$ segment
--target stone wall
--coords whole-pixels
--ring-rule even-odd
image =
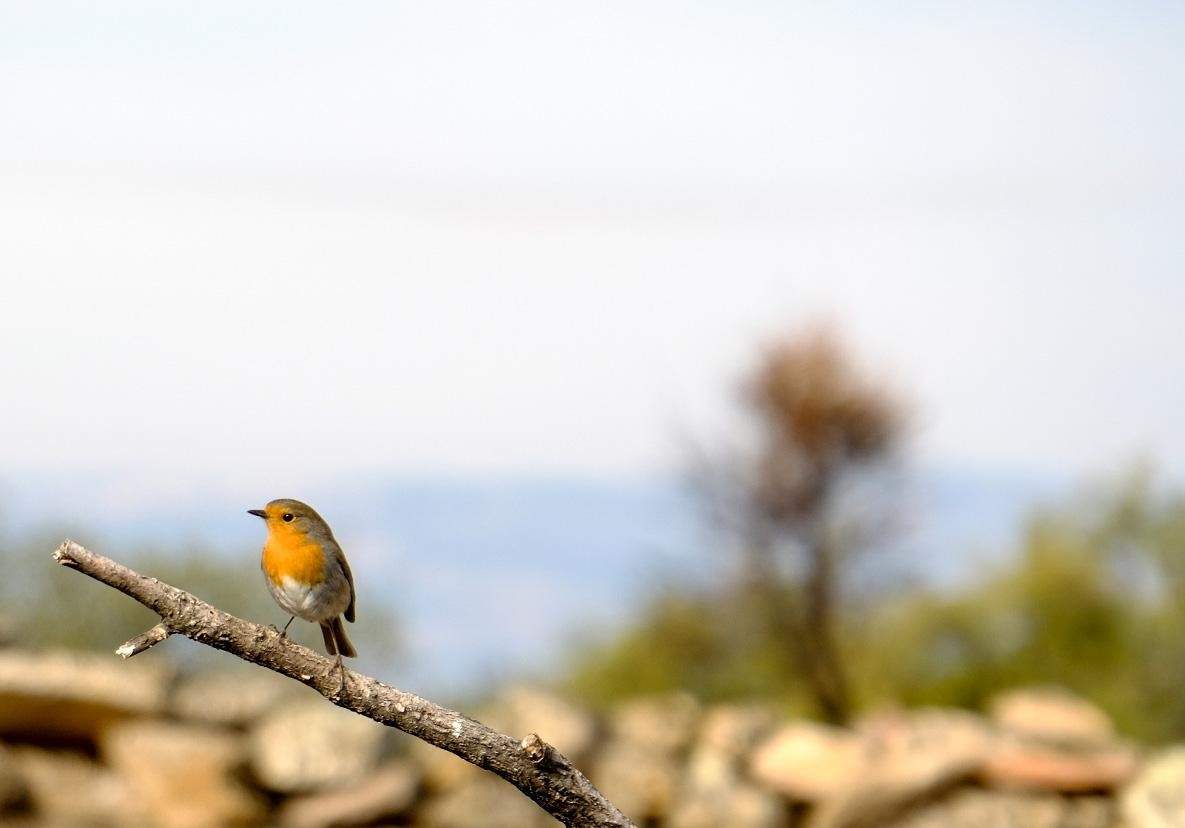
[[[544,691],[523,687],[506,690],[485,708],[466,712],[516,737],[535,731],[583,767],[607,795],[641,825],[754,828],[970,827],[1099,828],[1185,828],[1185,748],[1146,753],[1117,736],[1108,718],[1089,703],[1055,690],[1022,690],[998,698],[985,715],[938,709],[879,712],[844,730],[785,718],[761,705],[702,706],[688,696],[638,699],[599,717]],[[398,824],[466,828],[525,828],[555,824],[509,785],[449,755],[333,706],[296,684],[254,668],[176,678],[158,659],[124,663],[107,656],[26,652],[0,649],[0,823],[7,825],[143,825],[170,828],[229,825],[305,826]]]

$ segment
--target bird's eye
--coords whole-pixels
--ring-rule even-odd
[[[281,515],[283,522],[292,522],[295,516],[291,513],[285,513]]]

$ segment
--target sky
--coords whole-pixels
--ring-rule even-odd
[[[1146,454],[1175,477],[1185,476],[1185,354],[1180,319],[1185,300],[1185,7],[1178,4],[898,4],[716,3],[549,3],[504,3],[37,3],[0,6],[0,387],[0,466],[7,478],[102,473],[132,513],[163,497],[198,496],[215,487],[265,497],[361,472],[639,477],[677,468],[682,435],[729,427],[736,383],[762,339],[826,318],[845,334],[870,370],[907,393],[915,412],[913,451],[926,464],[1086,476]]]
[[[218,546],[253,589],[260,528],[240,511],[279,496],[305,497],[329,517],[371,592],[398,605],[410,649],[394,674],[433,689],[553,663],[574,630],[622,619],[662,566],[709,578],[721,561],[670,484],[691,440],[729,439],[736,427],[737,384],[763,341],[826,320],[846,338],[870,374],[904,394],[913,414],[908,457],[925,471],[909,497],[905,546],[946,578],[977,570],[977,557],[1011,545],[1029,502],[1146,456],[1170,478],[1185,481],[1185,336],[1185,5],[1157,3],[873,3],[453,2],[50,3],[0,4],[0,517],[6,538],[52,524],[118,558],[136,548]],[[521,609],[543,599],[549,622]]]

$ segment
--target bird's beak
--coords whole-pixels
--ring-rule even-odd
[[[261,509],[251,509],[246,511],[247,513],[258,517],[266,519],[267,515],[265,511]]]

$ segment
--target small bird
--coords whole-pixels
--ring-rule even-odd
[[[288,627],[296,617],[320,624],[327,653],[335,658],[334,669],[340,669],[343,686],[345,675],[342,657],[354,657],[358,654],[345,632],[342,615],[351,623],[355,621],[355,588],[349,565],[329,526],[311,506],[293,499],[279,499],[269,502],[264,509],[252,509],[247,512],[265,520],[268,534],[261,556],[261,567],[273,599],[291,616],[280,634],[285,638]]]

